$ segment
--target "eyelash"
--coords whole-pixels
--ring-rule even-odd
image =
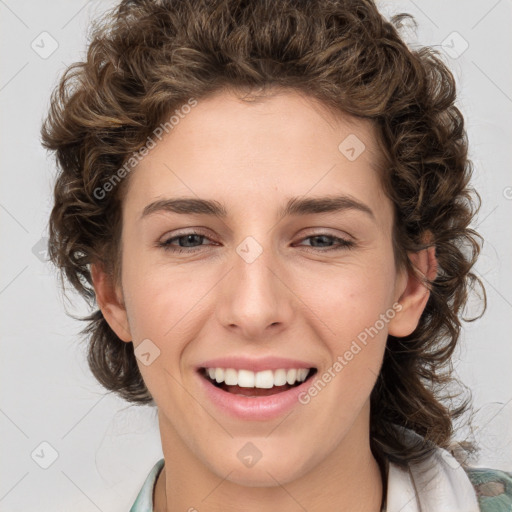
[[[186,253],[191,254],[200,250],[201,246],[197,247],[187,248],[172,246],[170,245],[173,241],[190,236],[197,236],[202,237],[202,239],[208,238],[206,235],[195,232],[189,232],[168,239],[163,242],[159,242],[157,245],[167,251],[175,253]],[[324,249],[311,247],[311,249],[321,252],[338,251],[338,250],[351,249],[356,245],[353,241],[348,240],[324,233],[311,235],[302,239],[302,241],[312,238],[325,237],[339,242],[338,247],[330,247]]]

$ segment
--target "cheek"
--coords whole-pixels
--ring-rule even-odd
[[[303,402],[312,404],[313,421],[323,421],[323,429],[338,440],[347,432],[340,427],[350,425],[368,400],[380,370],[386,346],[388,322],[396,313],[389,303],[390,296],[388,278],[376,278],[386,275],[380,272],[359,272],[353,267],[351,272],[340,272],[329,279],[317,282],[322,292],[303,289],[304,301],[315,314],[309,314],[308,319],[311,325],[312,336],[320,352],[326,355],[317,376],[318,381],[309,388]],[[317,412],[316,403],[321,403],[323,411],[330,411],[326,418]]]
[[[394,282],[394,269],[392,265],[385,265],[381,262],[376,261],[373,265],[365,261],[358,262],[353,261],[338,267],[333,266],[326,271],[319,272],[313,269],[309,272],[302,270],[300,280],[296,280],[296,287],[304,301],[333,332],[336,337],[346,339],[357,334],[360,330],[373,325],[381,313],[385,313],[392,305]]]
[[[392,262],[388,267],[376,259],[374,265],[369,265],[367,261],[340,268],[331,268],[327,275],[310,273],[303,282],[302,293],[303,301],[314,314],[309,313],[308,317],[313,335],[319,338],[328,356],[323,370],[325,381],[335,381],[334,388],[338,390],[335,396],[342,396],[357,409],[370,393],[381,366],[386,344],[389,321],[395,316],[396,312],[392,306],[394,270]]]
[[[198,301],[204,294],[203,287],[182,272],[145,269],[141,267],[138,272],[131,273],[131,279],[126,282],[125,291],[127,311],[136,354],[148,351],[156,356],[146,365],[141,358],[137,357],[137,363],[143,379],[158,404],[164,396],[169,395],[169,383],[173,383],[176,378],[180,381],[180,359],[188,343],[197,336],[193,320]]]
[[[157,340],[164,340],[175,335],[175,331],[187,324],[187,314],[197,307],[208,286],[201,278],[191,279],[190,270],[184,266],[138,266],[134,263],[131,268],[127,268],[126,276],[123,287],[125,294],[127,309],[133,336],[138,340],[152,337]]]

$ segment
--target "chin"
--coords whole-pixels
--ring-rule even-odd
[[[248,487],[274,487],[292,482],[303,476],[308,470],[303,466],[298,466],[296,462],[290,458],[283,457],[282,452],[276,454],[275,457],[267,458],[264,462],[263,457],[259,460],[251,467],[245,467],[237,458],[234,464],[227,464],[220,467],[216,464],[216,468],[215,473],[221,478],[238,485]]]

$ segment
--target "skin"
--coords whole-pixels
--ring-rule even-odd
[[[404,336],[414,331],[428,299],[429,292],[413,275],[395,268],[391,238],[393,218],[392,204],[384,195],[377,171],[379,156],[374,129],[369,122],[330,112],[321,104],[296,92],[284,90],[255,102],[245,102],[226,90],[201,100],[133,170],[123,208],[121,283],[112,283],[98,264],[91,267],[99,308],[120,339],[137,347],[147,337],[160,349],[160,355],[148,367],[138,361],[142,376],[157,405],[165,466],[155,488],[155,510],[173,512],[195,509],[199,511],[375,511],[380,510],[383,489],[380,471],[369,445],[369,397],[381,367],[387,335]],[[312,361],[320,376],[349,348],[352,341],[398,301],[402,308],[308,405],[296,405],[291,413],[270,421],[242,421],[222,415],[202,392],[193,367],[206,359],[237,353],[255,357],[273,355]],[[337,193],[347,194],[370,207],[375,218],[357,210],[279,218],[277,211],[292,196],[317,197]],[[213,199],[226,204],[227,219],[163,212],[138,220],[145,206],[155,200],[186,196]],[[188,230],[198,228],[206,237],[189,240],[193,253],[173,254],[156,245]],[[422,273],[432,279],[437,272],[433,247],[409,256]],[[256,239],[264,252],[249,265],[235,250],[248,235]],[[353,162],[338,150],[339,143],[354,133],[367,147]],[[262,458],[250,469],[240,462],[236,454],[249,440],[262,452]],[[354,241],[353,248],[327,251],[336,241],[307,238],[321,233]]]

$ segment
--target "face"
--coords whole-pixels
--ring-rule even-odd
[[[396,303],[406,291],[407,277],[395,268],[391,238],[393,221],[392,205],[383,192],[377,168],[378,150],[372,124],[339,114],[336,118],[318,103],[295,92],[281,92],[255,102],[243,102],[231,93],[222,92],[198,102],[134,169],[123,205],[122,256],[122,287],[117,289],[123,307],[104,309],[109,322],[122,340],[144,348],[149,365],[137,360],[142,376],[158,407],[162,439],[173,446],[174,454],[223,478],[246,485],[275,485],[274,478],[283,483],[299,478],[317,465],[341,457],[354,457],[367,440],[369,427],[369,396],[381,367],[387,334],[400,331],[411,318]],[[269,357],[291,360],[290,368],[300,365],[318,370],[304,385],[300,400],[269,414],[242,416],[215,402],[205,386],[213,386],[196,370],[208,360],[236,356],[253,361]],[[179,212],[152,203],[182,198],[213,201],[225,210],[225,216]],[[251,468],[241,462],[241,448],[262,456]],[[337,209],[323,205],[303,201],[339,197]],[[282,213],[293,197],[301,208]]]

